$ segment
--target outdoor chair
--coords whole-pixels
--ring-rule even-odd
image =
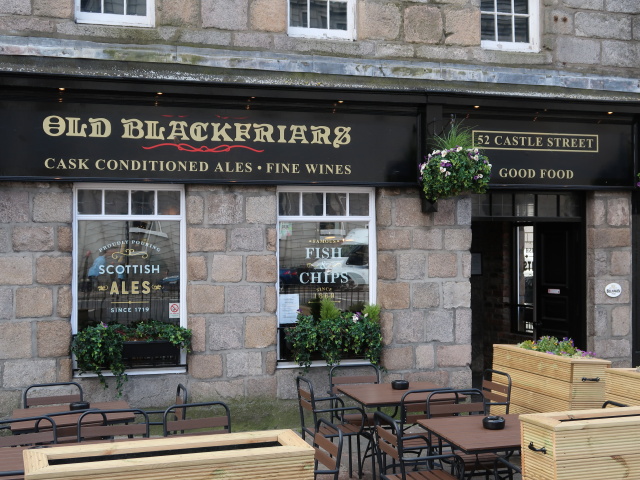
[[[343,385],[370,384],[380,384],[380,369],[375,365],[361,365],[357,366],[341,365],[333,365],[329,372],[329,396],[333,396],[343,398],[343,396],[340,392],[337,387]],[[351,423],[361,421],[360,414],[347,414],[344,419]],[[366,426],[373,427],[373,412],[365,412],[367,421]],[[336,403],[331,407],[336,408],[342,406]]]
[[[89,410],[82,413],[77,422],[77,442],[100,440],[107,440],[119,437],[133,438],[136,437],[147,438],[150,436],[149,431],[149,419],[147,413],[140,409],[124,409],[120,410]],[[111,413],[130,413],[134,419],[132,422],[122,423],[110,423],[107,416]]]
[[[338,480],[339,476],[343,444],[343,433],[334,425],[325,419],[319,419],[315,429],[316,433],[313,438],[313,448],[315,449],[314,458],[314,478],[318,478],[319,474],[324,479],[329,474],[333,480]]]
[[[172,405],[165,410],[163,416],[163,436],[168,436],[179,432],[183,434],[187,433],[192,434],[220,434],[231,433],[231,416],[229,407],[224,402],[218,401],[209,402],[177,404]],[[199,413],[196,416],[194,412]]]
[[[481,389],[484,396],[485,404],[487,408],[487,414],[509,414],[512,382],[509,374],[507,373],[492,369],[486,369],[483,373],[483,377]],[[504,407],[502,408],[493,408],[491,407]]]
[[[373,437],[371,433],[366,427],[366,415],[360,407],[345,407],[340,398],[335,396],[316,398],[312,382],[305,377],[297,376],[296,385],[301,425],[301,433],[303,440],[308,435],[313,438],[316,432],[316,426],[320,418],[335,419],[334,424],[348,440],[349,468],[349,477],[353,475],[353,467],[352,463],[353,451],[352,441],[355,439],[358,463],[358,476],[362,479],[363,467],[368,452],[372,459],[372,466],[375,473],[375,464],[373,452]],[[347,421],[344,415],[360,414],[360,421]],[[361,438],[366,439],[367,443],[363,456],[361,446]],[[329,408],[320,408],[320,404],[325,404]],[[337,403],[340,407],[331,407]]]
[[[83,391],[81,386],[75,382],[59,382],[57,383],[33,384],[26,388],[23,393],[23,408],[28,408],[34,406],[49,405],[68,404],[74,402],[79,402],[83,401]],[[46,396],[40,395],[44,391],[48,391],[51,393]]]
[[[521,474],[521,467],[518,466],[512,463],[507,459],[503,457],[497,456],[494,462],[494,480],[514,480],[516,474]]]
[[[443,389],[431,393],[427,399],[427,418],[446,416],[471,415],[487,415],[487,408],[483,392],[478,389]],[[463,460],[467,479],[471,478],[478,475],[482,475],[488,480],[493,468],[496,455],[491,453],[478,455],[473,454],[469,455],[458,453],[459,457]],[[437,446],[432,445],[432,451],[442,453],[451,447],[440,440]],[[454,394],[454,400],[447,402],[442,401],[443,395],[450,395]],[[513,452],[506,452],[507,457]]]
[[[427,418],[426,402],[415,402],[414,399],[416,395],[423,393],[429,393],[437,391],[442,389],[421,389],[417,390],[409,390],[403,394],[399,408],[399,425],[404,433],[417,424],[418,420]],[[412,437],[414,438],[406,439],[404,443],[404,449],[406,453],[413,452],[420,454],[422,450],[431,448],[430,442],[424,440],[429,437],[417,436]]]
[[[19,446],[53,444],[57,442],[57,430],[55,422],[52,418],[45,416],[33,416],[35,417],[13,418],[0,420],[0,447],[14,447]],[[35,422],[33,429],[25,433],[17,434],[12,434],[11,429],[12,425],[21,422]]]
[[[440,454],[429,454],[422,456],[415,456],[413,450],[409,456],[405,448],[405,442],[417,439],[426,444],[427,439],[423,434],[407,435],[397,421],[383,412],[374,412],[376,450],[380,480],[464,480],[464,462],[459,456],[452,453],[444,455]]]
[[[183,384],[179,383],[176,389],[176,393],[174,405],[184,404],[188,403],[188,390]],[[164,415],[165,409],[160,410],[145,410],[149,416],[155,415],[159,415],[161,417]],[[150,420],[150,426],[159,426],[163,425],[162,417],[158,420]],[[184,410],[179,409],[174,413],[177,415],[184,414]],[[176,415],[176,420],[180,419]]]
[[[26,417],[17,419],[13,418],[0,420],[0,478],[5,478],[9,477],[12,479],[23,478],[24,474],[24,465],[22,456],[22,452],[25,447],[29,447],[53,444],[57,443],[57,432],[55,422],[50,418],[43,416],[36,416],[32,417]],[[25,422],[34,422],[34,426],[29,432],[18,434],[12,434],[11,428],[14,423]]]

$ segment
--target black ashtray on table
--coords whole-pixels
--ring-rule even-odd
[[[409,387],[409,382],[406,380],[393,380],[391,383],[392,389],[397,390],[407,390]]]
[[[505,425],[505,419],[500,416],[490,415],[483,418],[483,427],[487,429],[494,430],[499,430],[504,429]]]

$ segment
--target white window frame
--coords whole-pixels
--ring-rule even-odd
[[[377,249],[376,226],[375,197],[375,187],[325,187],[303,186],[283,186],[277,188],[278,209],[277,224],[277,231],[280,232],[280,223],[289,221],[308,222],[325,222],[329,220],[337,222],[344,221],[353,221],[368,222],[369,238],[369,256],[368,260],[369,272],[369,304],[376,304],[377,280]],[[297,192],[301,194],[314,192],[333,193],[369,193],[369,211],[367,216],[355,216],[351,215],[339,216],[335,215],[327,216],[317,216],[303,215],[301,210],[299,215],[280,215],[279,197],[281,192]],[[339,362],[343,365],[358,365],[369,364],[367,360],[357,359],[345,359]],[[297,363],[290,361],[277,361],[277,368],[300,368]],[[280,242],[278,237],[276,254],[278,268],[280,268]],[[327,366],[325,361],[313,361],[311,367],[318,367]],[[278,274],[277,293],[279,306],[280,280]],[[277,325],[280,326],[280,314],[278,306],[277,315]],[[278,337],[277,342],[277,353],[279,359],[280,347]]]
[[[81,12],[81,0],[75,0],[75,17],[76,23],[121,26],[155,27],[155,0],[146,0],[146,15],[133,15],[121,14],[123,15],[102,13],[86,12]]]
[[[78,214],[78,190],[113,190],[176,191],[180,191],[180,213],[176,215],[144,215],[144,219],[157,220],[165,220],[180,221],[180,279],[185,279],[180,281],[180,327],[188,327],[187,308],[187,291],[186,287],[187,271],[186,203],[184,186],[180,185],[118,184],[83,183],[74,185],[73,214],[73,261],[72,290],[73,294],[71,328],[74,335],[78,333],[78,309],[77,294],[79,286],[77,273],[79,268],[78,261],[78,221],[97,220],[132,220],[139,219],[141,215]],[[127,375],[159,374],[168,373],[186,373],[186,367],[161,367],[126,370]],[[180,361],[182,365],[186,365],[186,352],[182,350]],[[75,372],[75,376],[87,377],[96,376],[96,374],[88,373],[79,374]],[[109,371],[104,371],[103,376],[112,376]]]
[[[528,0],[528,15],[514,14],[506,14],[510,16],[517,17],[528,16],[529,26],[529,42],[509,42],[493,40],[481,40],[481,47],[488,50],[498,50],[516,52],[540,52],[540,0]],[[494,15],[495,19],[494,26],[497,22],[497,8],[493,11],[481,11],[481,15],[489,14]]]
[[[288,35],[292,37],[322,39],[335,39],[352,40],[356,39],[355,20],[356,5],[355,0],[343,0],[346,4],[347,26],[347,30],[339,30],[327,28],[295,27],[291,26],[291,7],[290,0],[287,0],[287,15]],[[310,9],[307,10],[309,15]],[[330,5],[328,0],[327,5]]]

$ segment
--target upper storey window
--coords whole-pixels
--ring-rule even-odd
[[[489,49],[494,49],[510,51],[537,52],[539,48],[539,0],[481,0],[481,23],[482,47]]]
[[[154,7],[154,0],[75,0],[75,18],[78,23],[86,23],[110,25],[134,26],[153,27],[155,22]]]
[[[314,38],[332,38],[352,40],[355,36],[354,27],[355,0],[289,0],[289,24],[288,33],[292,36]]]

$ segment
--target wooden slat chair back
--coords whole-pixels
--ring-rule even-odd
[[[83,401],[83,391],[81,386],[75,382],[59,382],[55,383],[33,384],[26,388],[23,393],[23,408],[29,408],[33,406],[66,404]],[[43,390],[50,390],[51,394],[46,396],[40,395]]]
[[[320,419],[315,427],[316,433],[313,438],[314,458],[314,478],[327,478],[328,475],[335,480],[339,479],[340,466],[341,462],[343,443],[343,433],[334,425],[325,419]]]
[[[487,413],[496,414],[509,414],[512,383],[511,378],[508,373],[492,369],[488,369],[483,372],[482,390],[487,408]]]
[[[404,429],[416,424],[418,420],[427,418],[426,403],[424,400],[420,402],[415,402],[415,397],[420,394],[436,392],[444,389],[438,388],[433,389],[409,390],[402,395],[399,411],[400,414],[399,419]]]
[[[380,476],[381,480],[452,480],[464,478],[464,464],[461,458],[454,454],[416,456],[412,449],[405,449],[405,442],[424,436],[420,434],[408,435],[404,432],[401,425],[390,416],[382,412],[375,412],[374,416],[376,447]],[[444,461],[448,462],[445,467],[453,473],[444,470]],[[422,438],[421,442],[426,442],[427,438]]]
[[[374,458],[372,451],[373,443],[373,437],[371,433],[366,427],[366,415],[360,407],[345,407],[340,398],[335,396],[323,397],[316,397],[312,383],[308,378],[297,376],[296,381],[301,428],[301,435],[304,440],[308,434],[312,439],[315,434],[315,429],[319,419],[324,418],[334,424],[349,441],[348,446],[349,476],[353,475],[353,467],[352,462],[353,452],[352,439],[356,440],[359,479],[362,477],[363,466],[368,451],[372,458],[372,464],[375,471]],[[361,437],[368,441],[362,456]],[[356,421],[347,420],[352,415],[359,415],[360,419]],[[328,405],[330,408],[319,408],[323,405]],[[331,406],[336,405],[341,405],[336,408]],[[331,422],[331,418],[336,420]]]
[[[230,409],[226,403],[219,401],[208,402],[175,404],[167,408],[163,415],[163,436],[167,436],[178,433],[185,434],[222,434],[231,433],[231,416]]]
[[[35,416],[16,419],[11,418],[0,420],[0,447],[10,447],[52,444],[57,443],[57,430],[55,422],[52,418],[45,416]],[[11,426],[18,423],[27,422],[35,422],[34,429],[25,433],[18,434],[12,434],[11,430]]]
[[[112,439],[118,437],[123,437],[132,438],[136,437],[147,438],[150,436],[149,432],[149,419],[147,414],[144,410],[138,409],[119,409],[117,410],[92,410],[84,412],[79,418],[76,426],[77,432],[77,442]],[[107,415],[110,413],[131,413],[134,417],[134,421],[125,423],[109,423]]]
[[[358,366],[340,365],[334,365],[329,372],[329,395],[344,398],[338,388],[339,386],[365,384],[380,384],[380,371],[378,367],[374,365],[362,365]],[[367,426],[373,427],[373,412],[367,412]],[[350,422],[356,422],[360,420],[359,415],[347,415],[346,420]],[[333,404],[332,408],[338,408],[343,405]]]
[[[428,397],[426,403],[427,413],[427,418],[467,414],[486,414],[487,408],[482,391],[478,389],[443,389],[432,392]],[[449,396],[454,395],[454,401],[443,401],[444,395]]]

